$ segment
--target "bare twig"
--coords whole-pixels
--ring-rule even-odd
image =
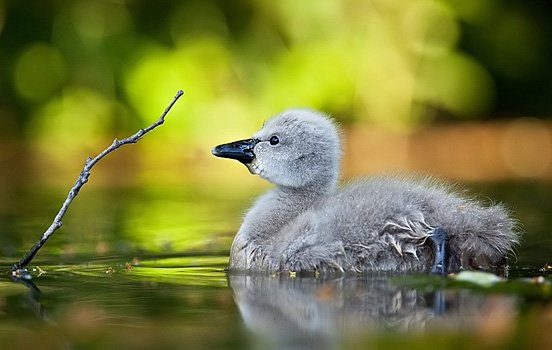
[[[160,116],[157,121],[146,128],[140,129],[134,134],[127,138],[121,139],[115,139],[111,145],[105,149],[94,158],[88,157],[82,170],[74,185],[70,190],[67,197],[52,223],[44,233],[40,239],[27,253],[20,261],[12,266],[12,275],[24,274],[26,272],[25,268],[32,260],[35,255],[53,233],[62,226],[62,220],[65,214],[73,200],[77,195],[82,186],[88,181],[92,167],[108,154],[119,148],[120,146],[131,143],[135,143],[141,139],[145,134],[164,123],[165,117],[176,102],[184,93],[181,89],[176,94],[173,99]]]

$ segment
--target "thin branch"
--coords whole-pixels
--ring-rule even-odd
[[[35,255],[56,230],[62,226],[62,220],[70,205],[79,192],[83,185],[87,183],[92,167],[108,154],[119,148],[123,145],[137,142],[147,133],[164,123],[165,117],[176,102],[184,93],[181,89],[176,94],[173,99],[160,116],[156,122],[145,128],[139,130],[134,134],[127,138],[121,139],[115,139],[111,145],[105,149],[94,158],[88,157],[82,170],[74,185],[69,191],[68,195],[54,219],[52,223],[44,233],[40,239],[27,253],[20,261],[12,266],[12,275],[18,275],[26,273],[25,267],[31,262]]]

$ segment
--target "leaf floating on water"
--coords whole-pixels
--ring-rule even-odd
[[[453,277],[456,281],[473,283],[485,287],[489,287],[499,282],[505,281],[506,280],[491,273],[479,271],[462,271]]]

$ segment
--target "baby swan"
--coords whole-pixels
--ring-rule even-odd
[[[235,159],[246,165],[250,172],[261,176],[277,186],[260,196],[249,210],[232,244],[229,263],[229,271],[269,272],[334,273],[376,271],[413,271],[443,274],[464,269],[480,269],[496,271],[505,267],[507,255],[518,241],[518,236],[514,230],[515,222],[501,205],[484,206],[476,201],[453,194],[449,187],[430,178],[420,179],[396,176],[380,176],[368,178],[337,188],[340,156],[340,142],[338,130],[330,118],[319,112],[306,109],[289,109],[268,120],[252,138],[217,146],[211,151],[215,156]]]

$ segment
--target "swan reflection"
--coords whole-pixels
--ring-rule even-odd
[[[350,276],[328,279],[310,277],[294,278],[287,276],[229,275],[229,281],[234,297],[246,326],[252,331],[261,348],[302,348],[325,349],[339,348],[339,342],[351,336],[360,336],[380,331],[419,332],[429,329],[472,329],[479,327],[490,306],[499,304],[502,310],[514,311],[515,307],[513,298],[503,296],[478,294],[465,290],[428,290],[399,286],[387,276]]]

